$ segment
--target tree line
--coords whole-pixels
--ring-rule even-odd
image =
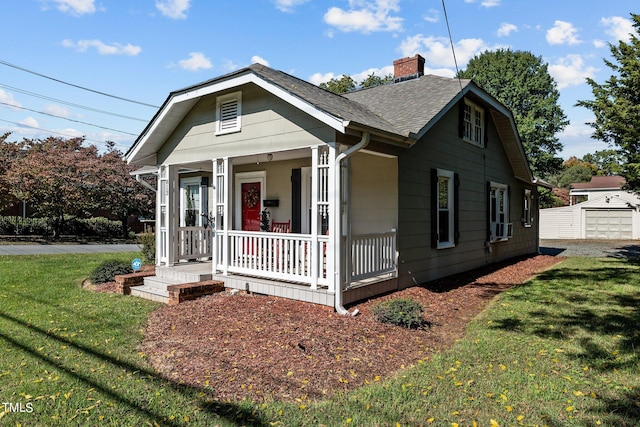
[[[107,149],[101,153],[95,145],[85,145],[85,138],[73,138],[67,139],[56,137],[41,139],[26,139],[16,142],[9,141],[10,132],[0,136],[0,211],[22,201],[26,202],[36,217],[49,218],[55,236],[59,236],[65,221],[71,217],[76,218],[88,217],[98,210],[107,211],[121,221],[123,236],[127,234],[127,219],[130,214],[146,215],[153,211],[155,200],[153,192],[139,184],[130,174],[135,168],[124,161],[122,153],[116,149],[114,142],[107,142]]]

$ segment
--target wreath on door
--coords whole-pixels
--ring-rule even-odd
[[[246,207],[252,208],[258,205],[260,198],[259,192],[256,187],[257,186],[252,186],[245,192],[243,197],[244,199],[244,203]]]

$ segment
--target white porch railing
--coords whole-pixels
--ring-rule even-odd
[[[306,234],[236,231],[228,231],[228,264],[225,270],[229,272],[309,284],[317,283],[322,286],[328,286],[327,260],[329,236],[318,236],[316,251],[311,252],[312,236]],[[356,236],[352,237],[352,280],[355,281],[396,272],[396,232],[391,232]],[[218,252],[215,258],[218,271],[225,271],[223,249],[225,245],[223,232],[218,231],[216,235]],[[312,277],[313,270],[311,263],[314,256],[316,256],[317,268],[317,278]]]
[[[311,245],[312,241],[312,235],[282,233],[235,231],[228,231],[228,261],[227,272],[238,273],[311,284],[313,283],[311,263],[312,257]],[[328,238],[324,237],[318,241],[318,250],[312,252],[319,254],[318,262],[321,267],[325,265],[326,252],[325,248]],[[326,284],[326,268],[320,268],[315,282],[322,285]],[[217,264],[219,269],[224,270],[222,249],[217,256]],[[223,234],[219,232],[217,236],[219,248],[224,248]]]
[[[357,281],[383,275],[397,272],[396,239],[396,232],[391,232],[352,236],[351,242],[351,254],[352,264],[351,271],[352,281]]]
[[[184,260],[190,260],[194,259],[207,258],[212,256],[211,241],[211,230],[196,226],[190,227],[179,227],[177,230],[178,233],[176,257],[177,261]]]

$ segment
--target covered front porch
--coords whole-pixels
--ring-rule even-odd
[[[211,159],[211,161],[160,166],[158,173],[157,266],[163,270],[198,269],[205,276],[224,281],[226,287],[334,306],[336,291],[355,296],[387,292],[396,288],[397,266],[396,237],[398,197],[397,185],[398,181],[397,160],[393,155],[364,150],[349,152],[350,147],[335,143],[294,150]]]

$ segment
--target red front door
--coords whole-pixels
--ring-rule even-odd
[[[261,192],[261,188],[260,182],[251,182],[247,183],[241,183],[241,189],[242,207],[241,211],[242,221],[242,230],[249,231],[260,231]]]

